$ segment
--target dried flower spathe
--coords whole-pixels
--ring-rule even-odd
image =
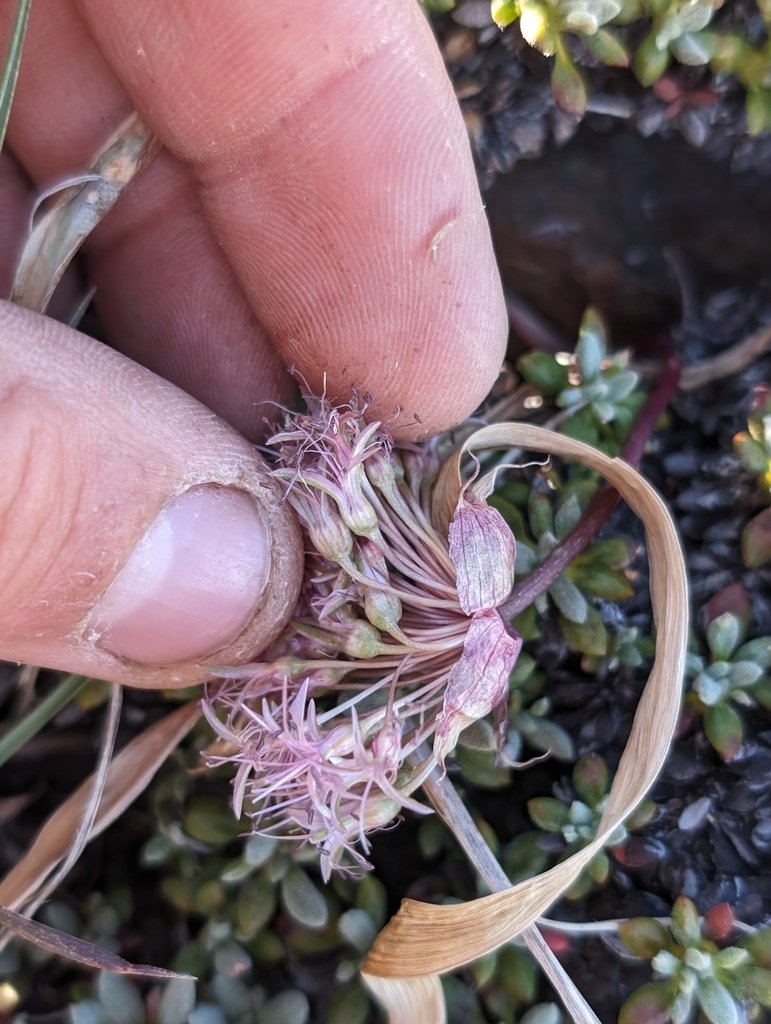
[[[496,609],[508,598],[514,579],[515,541],[503,518],[469,485],[460,493],[448,537],[431,522],[430,497],[438,469],[437,444],[397,447],[381,423],[365,423],[363,404],[337,410],[323,400],[309,399],[309,413],[293,415],[269,443],[277,462],[276,474],[308,537],[305,585],[291,623],[261,661],[208,688],[204,712],[223,743],[209,761],[235,763],[234,808],[252,817],[255,829],[311,843],[320,849],[325,876],[334,868],[353,869],[367,867],[367,833],[392,821],[404,809],[429,811],[410,796],[436,764],[443,765],[464,727],[492,712],[505,724],[509,677],[521,647],[520,638],[504,624]],[[406,760],[433,737],[433,752],[417,766]]]

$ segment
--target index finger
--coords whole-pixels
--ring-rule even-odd
[[[402,436],[417,436],[447,427],[472,411],[492,384],[503,356],[506,328],[501,289],[462,119],[432,36],[415,1],[318,0],[311,19],[292,16],[293,6],[246,0],[179,4],[172,0],[80,0],[79,6],[106,59],[141,114],[172,153],[191,167],[199,184],[205,213],[256,313],[286,361],[299,369],[312,388],[344,402],[354,389],[373,395],[372,411]]]

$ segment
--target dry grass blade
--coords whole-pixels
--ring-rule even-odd
[[[101,802],[89,838],[95,837],[111,824],[147,786],[158,769],[201,716],[198,702],[194,701],[179,708],[153,725],[124,748],[111,763]],[[83,816],[91,794],[92,782],[90,777],[76,791],[44,824],[26,854],[0,882],[0,905],[16,910],[32,897],[49,874],[66,855]]]
[[[121,126],[80,177],[73,183],[66,183],[50,206],[37,220],[21,254],[10,299],[13,303],[43,313],[66,268],[83,242],[112,207],[126,187],[157,152],[159,145],[147,127],[133,113]]]
[[[434,906],[405,899],[399,912],[380,934],[363,968],[367,974],[392,979],[408,979],[451,971],[498,948],[531,924],[564,892],[646,794],[663,764],[678,717],[688,631],[688,595],[686,571],[675,527],[660,495],[631,467],[580,442],[528,424],[496,424],[477,431],[444,467],[435,490],[434,521],[446,524],[459,492],[461,459],[466,453],[510,446],[576,459],[598,472],[611,483],[645,524],[648,548],[653,615],[657,628],[657,654],[594,841],[571,857],[541,875],[501,892],[460,905]]]
[[[680,387],[684,390],[694,390],[707,384],[739,373],[747,366],[754,362],[771,347],[771,325],[766,325],[715,357],[684,368],[681,374]]]
[[[84,804],[83,816],[77,824],[71,843],[66,855],[35,895],[34,900],[23,909],[27,917],[32,917],[38,908],[55,890],[76,863],[89,840],[103,795],[116,740],[122,706],[123,688],[114,684],[111,690],[108,709],[97,767],[92,776],[92,785],[88,801]]]
[[[86,966],[119,974],[140,976],[157,979],[192,978],[190,976],[147,965],[134,965],[115,954],[86,941],[67,934],[36,921],[32,920],[0,906],[0,925],[12,932],[19,938],[55,955]]]
[[[446,1011],[443,992],[438,975],[397,980],[362,973],[361,977],[366,985],[382,1005],[388,1008],[390,1021],[400,1024],[446,1024]]]

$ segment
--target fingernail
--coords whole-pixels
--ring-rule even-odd
[[[186,491],[168,503],[146,533],[91,616],[91,623],[99,646],[120,657],[146,664],[161,665],[197,659],[226,645],[240,633],[255,612],[270,571],[269,535],[255,500],[244,491],[215,485],[202,485]]]

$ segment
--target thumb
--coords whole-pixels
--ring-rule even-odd
[[[111,350],[51,320],[0,301],[0,440],[3,468],[0,483],[0,658],[57,668],[139,686],[178,686],[200,681],[208,675],[204,666],[235,664],[251,659],[276,636],[292,611],[301,580],[302,546],[297,528],[275,484],[252,447],[220,419],[187,395]]]

